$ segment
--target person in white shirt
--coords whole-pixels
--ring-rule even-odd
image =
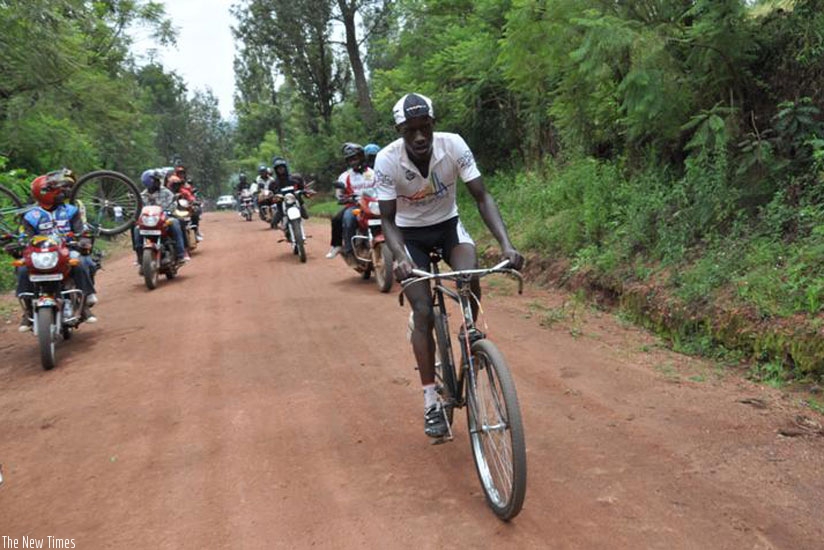
[[[429,269],[429,253],[437,248],[442,250],[444,260],[455,270],[473,269],[478,265],[474,243],[459,219],[456,198],[458,179],[462,180],[475,200],[483,220],[501,246],[503,258],[509,260],[515,269],[522,267],[524,259],[511,243],[497,205],[484,186],[472,152],[460,135],[434,131],[435,117],[431,100],[423,95],[411,93],[403,96],[393,107],[394,126],[402,136],[378,152],[375,163],[375,177],[384,234],[395,259],[395,275],[400,282],[411,276],[412,268]],[[448,428],[435,384],[432,297],[427,285],[414,285],[404,290],[412,309],[413,327],[411,341],[419,371],[424,395],[424,426],[427,436],[438,438],[446,434]],[[473,291],[480,298],[480,285],[477,279],[472,282]]]
[[[346,143],[341,147],[344,157],[349,169],[342,173],[335,184],[337,201],[345,206],[331,219],[332,230],[331,247],[325,258],[332,259],[343,249],[344,254],[352,254],[352,245],[351,240],[357,229],[357,220],[352,210],[357,204],[357,198],[364,189],[374,187],[374,171],[367,166],[364,148],[357,143]]]

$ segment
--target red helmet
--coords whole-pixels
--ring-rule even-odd
[[[64,199],[67,190],[74,185],[76,180],[72,171],[64,168],[60,170],[54,171],[38,177],[33,180],[31,184],[31,192],[33,197],[41,207],[48,209],[52,208]]]

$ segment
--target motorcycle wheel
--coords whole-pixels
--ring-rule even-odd
[[[288,222],[289,224],[289,230],[290,236],[293,242],[293,252],[298,255],[301,263],[306,263],[307,257],[305,247],[305,242],[303,234],[303,229],[301,220],[292,220]]]
[[[372,251],[372,256],[375,273],[375,280],[381,293],[388,293],[391,289],[394,283],[393,272],[393,260],[391,250],[384,244],[382,243],[375,246]]]
[[[191,229],[187,229],[188,233],[189,251],[192,252],[196,250],[198,246],[197,235],[196,230],[189,228]]]
[[[159,271],[158,263],[156,259],[154,251],[150,249],[143,250],[142,263],[145,284],[150,291],[157,287],[158,279],[158,269]]]
[[[55,335],[53,330],[53,326],[55,322],[55,313],[53,309],[47,307],[37,311],[36,318],[40,354],[42,367],[46,370],[51,370],[55,365]]]

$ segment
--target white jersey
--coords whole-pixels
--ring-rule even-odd
[[[433,149],[430,161],[428,178],[424,178],[409,158],[402,138],[397,139],[378,153],[375,163],[375,174],[378,200],[396,200],[396,223],[398,227],[423,227],[437,224],[458,216],[456,196],[458,178],[465,182],[478,178],[481,174],[476,165],[473,154],[461,136],[451,133],[435,132],[433,136]]]
[[[347,188],[344,190],[336,189],[338,198],[344,195],[353,195],[360,196],[363,189],[372,188],[375,186],[375,172],[370,168],[366,167],[362,173],[359,173],[352,168],[340,174],[338,181]]]
[[[269,177],[265,179],[259,176],[254,180],[257,185],[259,190],[269,189],[274,191],[273,187],[275,182],[274,178]]]

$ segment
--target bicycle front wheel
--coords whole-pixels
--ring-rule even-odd
[[[86,222],[101,234],[111,236],[119,234],[130,228],[137,220],[142,205],[138,187],[126,176],[118,172],[106,170],[99,170],[81,176],[71,190],[70,200],[78,205],[84,213]]]
[[[522,509],[526,488],[526,455],[524,434],[518,400],[511,374],[502,354],[491,341],[482,338],[471,345],[472,361],[467,382],[467,422],[477,473],[489,505],[500,519],[507,521],[515,517]]]
[[[19,222],[19,218],[21,214],[22,202],[18,196],[11,190],[1,185],[0,186],[0,234],[4,233],[8,233],[12,234],[16,233]]]

